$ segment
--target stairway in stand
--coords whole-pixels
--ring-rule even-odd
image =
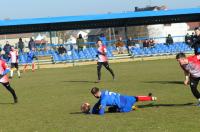
[[[113,52],[113,59],[125,59],[133,57],[126,52],[122,54],[118,54],[117,52]]]

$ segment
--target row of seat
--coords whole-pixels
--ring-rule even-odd
[[[164,55],[175,54],[181,52],[191,52],[192,50],[192,48],[185,43],[175,43],[171,45],[160,44],[156,44],[154,47],[148,48],[132,48],[131,51],[132,56],[136,57],[145,56],[149,56]]]
[[[175,43],[171,45],[159,44],[154,44],[156,45],[154,47],[146,48],[139,47],[141,48],[135,47],[134,47],[129,51],[131,51],[131,55],[135,57],[147,56],[166,55],[171,54],[175,54],[179,52],[188,52],[192,51],[192,48],[190,47],[185,43]],[[78,52],[79,51],[74,50],[68,51],[67,54],[61,55],[59,55],[57,51],[53,50],[43,51],[38,51],[36,52],[36,56],[52,56],[52,59],[54,63],[65,62],[80,61],[91,60],[95,60],[96,58],[97,52],[97,48],[91,47]],[[117,50],[115,46],[111,46],[107,47],[107,57],[111,59],[112,57],[113,59],[113,55],[112,53]],[[19,63],[23,64],[26,63],[27,58],[27,54],[23,53],[25,54],[20,54],[19,59]]]
[[[76,61],[94,60],[96,59],[97,51],[97,49],[95,48],[87,48],[82,51],[78,51],[80,52],[74,50],[70,51],[67,52],[69,53],[62,55],[58,55],[60,54],[55,53],[51,56],[53,56],[53,60],[55,63],[62,62],[70,62],[75,60]],[[113,57],[112,51],[110,50],[108,50],[107,55],[107,57],[111,58],[112,57]]]

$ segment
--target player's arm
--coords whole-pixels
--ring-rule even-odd
[[[2,77],[10,72],[10,69],[5,62],[2,62],[2,66],[4,70],[5,71],[1,74],[1,78]]]
[[[100,102],[99,111],[99,115],[104,115],[106,106],[106,100],[104,99],[103,98]]]
[[[100,99],[93,107],[91,113],[92,114],[99,114],[100,101]]]
[[[200,55],[197,55],[197,59],[200,60]]]
[[[5,69],[2,75],[5,75],[9,73],[10,71],[10,69],[4,61],[3,66],[4,70]]]
[[[102,52],[97,51],[98,54],[100,55],[104,55],[105,56],[107,51],[105,47],[104,46]]]
[[[186,85],[190,84],[189,83],[189,79],[190,73],[184,69],[182,68],[184,71],[185,78],[184,83]]]

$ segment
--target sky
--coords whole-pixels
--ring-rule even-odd
[[[64,16],[84,15],[97,14],[105,14],[109,12],[116,13],[116,12],[133,11],[135,6],[141,7],[145,7],[147,5],[155,5],[159,6],[162,5],[166,5],[169,9],[190,8],[200,7],[200,0],[0,0],[1,5],[0,6],[0,19],[4,19],[8,18],[12,19],[33,18],[47,17]]]

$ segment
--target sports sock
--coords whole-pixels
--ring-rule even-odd
[[[32,64],[32,71],[36,70],[35,69],[35,64]]]
[[[13,77],[13,69],[11,69],[11,73],[10,76]]]
[[[23,71],[25,72],[27,68],[27,65],[25,65]]]
[[[20,70],[17,70],[18,77],[20,77]]]
[[[152,101],[152,97],[150,96],[136,96],[139,102],[140,101]]]

